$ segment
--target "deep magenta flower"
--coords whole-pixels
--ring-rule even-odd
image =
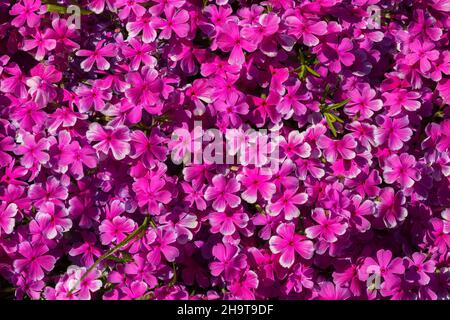
[[[179,255],[179,250],[173,245],[176,241],[177,237],[177,233],[170,228],[165,227],[163,228],[159,228],[156,230],[152,230],[147,237],[151,239],[150,244],[153,250],[148,253],[147,258],[150,263],[156,266],[160,264],[161,258],[161,254],[168,262],[173,262]]]
[[[2,202],[0,204],[0,235],[3,233],[7,234],[11,234],[13,232],[15,224],[15,217],[17,213],[17,205],[13,203],[7,205],[6,203]]]
[[[334,162],[339,157],[346,160],[350,160],[355,158],[356,154],[353,150],[356,148],[357,144],[352,135],[347,134],[340,140],[335,140],[331,139],[326,136],[320,136],[317,141],[317,145],[319,148],[324,150],[324,156],[328,162]]]
[[[208,201],[212,201],[212,207],[216,210],[222,212],[224,211],[226,207],[236,208],[240,204],[241,200],[239,197],[233,194],[240,190],[240,183],[233,177],[229,179],[222,175],[217,175],[212,178],[212,186],[208,187],[205,192],[204,198]]]
[[[133,185],[133,189],[136,193],[138,203],[140,207],[148,207],[148,211],[152,214],[158,215],[160,212],[160,204],[168,204],[171,200],[171,195],[168,190],[164,189],[166,183],[161,179],[156,177],[151,179],[142,178],[137,180]]]
[[[106,219],[102,223],[99,227],[99,230],[101,234],[101,240],[102,244],[106,245],[112,242],[117,243],[121,242],[126,236],[134,230],[134,222],[130,219],[125,218],[127,217],[116,216],[110,220]]]
[[[97,151],[107,155],[110,150],[116,160],[121,160],[129,154],[130,150],[130,144],[129,129],[123,126],[115,128],[107,126],[103,127],[97,123],[92,123],[89,127],[89,129],[86,134],[87,139],[92,142],[93,141],[99,141],[93,146]]]
[[[385,164],[383,175],[385,182],[391,184],[397,182],[404,188],[409,188],[413,186],[415,181],[419,180],[420,176],[419,171],[415,168],[416,164],[415,157],[406,153],[403,153],[399,156],[395,154],[386,159]]]
[[[293,35],[298,38],[302,38],[303,43],[308,46],[315,46],[319,44],[319,38],[316,36],[321,36],[326,34],[327,30],[327,23],[324,21],[318,21],[310,20],[301,16],[287,16],[286,19],[286,24],[289,29],[288,33]]]
[[[306,203],[308,199],[307,193],[297,193],[297,188],[292,189],[287,189],[280,195],[276,198],[272,199],[271,203],[268,206],[268,214],[274,216],[280,215],[283,212],[286,220],[292,220],[300,215],[300,211],[297,206]]]
[[[235,278],[240,270],[244,268],[247,264],[245,255],[239,252],[238,248],[236,246],[229,244],[221,244],[221,243],[214,246],[212,250],[213,256],[218,260],[210,263],[209,267],[213,276],[220,276],[222,273],[226,280],[231,280]]]
[[[95,48],[93,51],[89,50],[85,50],[85,49],[77,51],[77,56],[86,57],[88,58],[81,62],[81,66],[86,72],[90,71],[95,63],[97,68],[100,70],[108,70],[110,67],[110,63],[104,57],[116,57],[116,52],[115,45],[111,43],[104,46],[103,45],[105,41],[102,40],[97,43]]]
[[[213,212],[209,214],[209,221],[211,225],[211,231],[214,233],[220,232],[222,235],[226,236],[234,234],[237,228],[241,229],[246,227],[249,219],[247,214],[243,210],[238,208],[236,209],[228,209],[223,212]]]
[[[28,51],[36,49],[35,56],[36,60],[41,60],[45,57],[46,53],[52,51],[56,46],[56,40],[51,38],[50,30],[48,29],[43,33],[37,31],[32,37],[32,39],[28,39],[24,41],[23,50]]]
[[[343,288],[337,285],[335,285],[331,282],[323,282],[320,284],[319,299],[320,300],[344,300],[349,299],[351,295],[349,290],[347,288]]]
[[[21,161],[21,165],[26,168],[30,168],[37,163],[43,164],[49,161],[49,155],[45,152],[49,149],[50,144],[46,138],[42,138],[36,142],[36,137],[30,134],[24,134],[22,144],[14,151],[18,155],[22,155]]]
[[[368,279],[371,274],[375,274],[381,276],[385,281],[389,281],[393,278],[403,274],[405,270],[402,259],[397,257],[392,260],[392,251],[382,249],[377,251],[376,256],[376,260],[371,257],[367,257],[364,261],[359,270],[359,278],[364,281]]]
[[[404,196],[400,191],[396,193],[393,188],[385,188],[381,190],[379,205],[377,205],[376,215],[382,219],[388,228],[394,228],[397,224],[398,221],[402,221],[406,218],[407,214],[407,210],[403,205],[405,204],[406,200]]]
[[[391,118],[387,116],[382,117],[382,122],[375,132],[375,142],[379,145],[386,143],[388,147],[392,150],[400,150],[405,142],[409,141],[413,133],[413,131],[408,127],[407,127],[409,123],[408,116],[406,116],[399,118]]]
[[[186,37],[189,31],[189,26],[188,22],[189,18],[189,13],[184,9],[177,11],[174,6],[169,6],[164,9],[166,19],[161,19],[154,23],[156,27],[162,30],[159,36],[163,39],[170,39],[173,31],[180,39]]]
[[[238,176],[238,181],[240,181],[242,185],[245,189],[241,196],[243,199],[249,203],[255,203],[257,200],[259,194],[262,198],[269,201],[276,190],[276,187],[274,183],[270,182],[271,178],[271,174],[259,168],[250,169],[245,167],[242,174]]]
[[[374,113],[382,108],[383,103],[381,99],[374,99],[376,96],[376,91],[368,86],[364,86],[361,90],[355,90],[351,92],[349,98],[350,100],[345,109],[346,112],[351,115],[358,115],[360,120],[369,119]]]
[[[245,61],[244,49],[249,52],[253,51],[257,48],[255,44],[245,39],[241,34],[242,32],[237,24],[232,22],[229,22],[223,26],[222,30],[219,35],[217,41],[219,47],[226,52],[231,52],[229,56],[228,62],[233,65],[242,65]]]
[[[412,254],[412,258],[406,257],[406,267],[405,278],[409,281],[418,283],[423,286],[427,285],[430,281],[430,274],[434,273],[435,269],[435,262],[432,260],[424,261],[427,260],[427,255],[420,253],[416,252]]]
[[[29,242],[20,242],[18,249],[18,253],[23,257],[14,260],[14,269],[18,272],[25,271],[29,276],[33,280],[41,280],[44,276],[44,271],[50,272],[54,267],[56,260],[52,255],[46,254],[49,251],[47,246],[43,245],[33,245]]]
[[[32,28],[37,26],[40,23],[41,16],[35,12],[41,9],[41,0],[23,0],[13,5],[10,11],[10,14],[16,16],[11,22],[11,24],[17,27],[21,27],[26,23],[28,27]]]
[[[279,261],[280,265],[286,268],[290,267],[294,264],[296,253],[300,255],[303,259],[311,259],[314,251],[313,247],[313,243],[305,237],[301,235],[295,233],[295,227],[293,223],[284,223],[279,225],[276,231],[277,235],[270,238],[269,242],[271,251],[276,254],[280,253]]]
[[[305,229],[306,236],[311,239],[319,238],[324,240],[330,243],[337,241],[337,236],[343,235],[347,228],[347,223],[342,223],[342,218],[338,217],[332,218],[330,216],[327,212],[322,209],[318,208],[313,211],[311,215],[312,217],[318,224]]]

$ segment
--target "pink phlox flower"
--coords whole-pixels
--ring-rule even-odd
[[[420,72],[424,74],[431,69],[432,65],[439,57],[439,51],[434,49],[435,46],[433,42],[425,41],[423,42],[417,39],[409,46],[410,51],[405,57],[405,61],[407,65],[413,66],[419,63]]]
[[[95,48],[93,51],[89,50],[82,49],[77,51],[76,56],[87,57],[86,59],[81,62],[80,66],[84,71],[89,72],[92,68],[95,62],[97,69],[102,70],[108,70],[110,67],[110,63],[104,57],[115,57],[117,53],[115,44],[111,43],[104,46],[103,45],[106,40],[102,40],[97,43]]]
[[[97,151],[107,155],[111,149],[113,155],[116,160],[122,160],[129,154],[130,150],[130,146],[129,141],[130,141],[129,130],[126,126],[119,126],[115,128],[108,126],[103,127],[97,123],[91,123],[89,129],[86,133],[87,138],[90,142],[97,141],[99,142],[93,146]]]
[[[102,286],[102,281],[98,279],[101,277],[101,271],[97,269],[92,270],[81,280],[87,271],[85,267],[70,266],[68,269],[68,274],[72,276],[68,282],[68,287],[74,289],[73,293],[81,300],[91,300],[91,294],[99,290]]]
[[[288,28],[288,34],[293,35],[298,39],[302,38],[302,43],[310,47],[319,45],[319,38],[316,36],[321,36],[327,34],[327,23],[324,21],[319,21],[309,20],[301,16],[296,16],[292,15],[285,18],[285,22]]]
[[[157,35],[156,27],[155,25],[157,21],[157,17],[153,16],[146,12],[144,15],[136,17],[134,21],[130,21],[126,24],[126,28],[128,32],[129,38],[137,38],[142,31],[142,41],[147,44],[152,42],[156,39]]]
[[[114,11],[114,4],[116,0],[90,0],[89,3],[88,8],[97,14],[101,14],[104,10],[106,5],[110,11]]]
[[[388,115],[391,116],[395,116],[401,113],[402,108],[408,111],[416,111],[421,107],[421,103],[416,99],[419,99],[421,95],[419,93],[412,91],[408,91],[404,89],[400,89],[392,92],[391,93],[387,92],[382,95],[385,99],[384,105],[389,106],[389,110]]]
[[[390,282],[393,278],[404,274],[405,270],[403,263],[403,259],[398,257],[392,260],[392,251],[382,249],[377,251],[376,256],[376,260],[371,257],[367,257],[364,262],[359,269],[358,273],[360,280],[365,281],[373,274],[380,276],[385,281]]]
[[[294,174],[296,169],[296,165],[291,160],[287,158],[276,171],[272,172],[272,180],[275,185],[278,191],[282,186],[286,189],[293,189],[298,188],[299,184],[299,180]]]
[[[83,242],[76,244],[72,247],[68,253],[71,257],[76,257],[81,255],[80,260],[82,264],[88,267],[93,265],[95,259],[102,255],[100,249],[96,245],[96,240],[95,236],[91,233],[83,233]]]
[[[352,52],[354,46],[352,41],[348,38],[344,38],[339,41],[335,40],[327,42],[322,45],[316,46],[313,50],[313,52],[318,54],[318,57],[321,62],[328,65],[330,71],[337,73],[341,72],[343,66],[349,67],[353,64],[355,60],[355,56]]]
[[[277,235],[270,238],[269,242],[270,250],[276,254],[280,253],[279,261],[280,265],[286,268],[291,267],[294,263],[296,254],[299,254],[302,258],[307,259],[311,259],[314,253],[314,247],[313,242],[309,240],[304,236],[296,233],[294,223],[283,223],[278,226],[276,231]]]
[[[48,162],[50,158],[47,152],[51,144],[46,138],[42,138],[37,141],[34,135],[26,133],[22,138],[21,145],[17,147],[14,152],[18,155],[22,155],[20,162],[22,166],[28,169],[32,168],[36,163],[44,164]]]
[[[21,70],[19,66],[15,64],[4,68],[4,75],[9,74],[9,77],[3,76],[0,82],[0,90],[5,93],[10,93],[14,95],[19,98],[26,98],[28,95],[26,87],[26,76]]]
[[[318,299],[321,300],[346,300],[350,298],[351,294],[348,288],[343,288],[330,282],[324,282],[320,283],[320,290],[318,293]]]
[[[50,29],[49,33],[49,37],[56,40],[56,45],[57,49],[60,45],[65,50],[69,49],[71,50],[75,49],[79,49],[79,44],[72,40],[72,39],[77,37],[77,32],[74,24],[68,25],[67,20],[59,18],[60,19],[52,19],[52,25],[53,29]]]
[[[234,279],[238,276],[239,272],[247,266],[247,258],[245,254],[239,253],[238,247],[234,245],[226,243],[226,244],[219,243],[212,248],[212,255],[219,261],[214,261],[209,264],[209,267],[213,276],[217,277],[223,274],[224,278],[228,281],[232,281]]]
[[[222,30],[219,34],[217,38],[217,43],[220,49],[226,52],[231,52],[228,61],[231,64],[236,65],[240,65],[244,64],[245,60],[245,56],[243,50],[250,52],[254,51],[256,48],[255,44],[247,40],[241,35],[241,31],[236,23],[230,22],[225,24]]]
[[[294,85],[290,86],[286,86],[286,92],[278,105],[279,112],[283,114],[285,119],[289,119],[293,114],[297,116],[301,116],[306,113],[307,109],[304,103],[310,99],[310,94],[302,89],[300,81],[296,81]]]
[[[379,126],[375,131],[375,143],[379,146],[387,142],[387,146],[392,150],[397,150],[401,149],[404,143],[410,140],[413,133],[413,131],[408,127],[409,123],[408,116],[404,116],[400,118],[393,118],[386,116],[382,116],[384,117],[379,118],[381,122]]]
[[[11,22],[12,25],[18,28],[22,26],[26,23],[28,27],[32,28],[38,26],[42,16],[35,12],[41,10],[41,0],[23,0],[14,4],[9,12],[12,16],[16,16]]]
[[[124,20],[128,18],[131,12],[133,12],[135,16],[139,17],[143,15],[146,11],[145,7],[139,4],[145,2],[145,0],[115,0],[115,7],[119,9],[118,11],[118,15],[120,19]]]
[[[404,206],[406,202],[406,198],[401,191],[395,192],[393,188],[388,187],[381,190],[380,201],[377,206],[376,216],[382,218],[387,228],[393,228],[397,226],[397,221],[403,221],[406,217],[408,213],[407,209]]]
[[[77,104],[80,112],[84,113],[89,112],[93,105],[95,111],[102,111],[105,109],[106,105],[105,101],[109,101],[112,97],[112,93],[109,89],[106,82],[99,80],[89,82],[90,86],[82,85],[77,88],[76,92],[78,96],[78,100]]]
[[[107,245],[111,243],[117,244],[121,242],[129,234],[135,229],[135,222],[131,219],[118,215],[111,218],[108,218],[102,221],[101,225],[99,226],[100,236],[101,241],[103,245]]]
[[[18,252],[21,257],[14,260],[13,265],[16,272],[25,271],[31,280],[39,280],[43,279],[45,274],[44,271],[50,272],[54,267],[56,260],[54,256],[46,254],[49,250],[47,246],[43,245],[35,244],[25,241],[18,244]]]
[[[183,190],[186,195],[184,199],[191,207],[195,202],[195,206],[197,209],[202,211],[206,209],[207,207],[206,203],[203,197],[205,188],[206,188],[206,185],[202,185],[198,186],[194,183],[192,185],[186,182],[181,182],[181,186]]]
[[[2,235],[2,231],[5,234],[10,234],[13,232],[15,224],[15,217],[17,213],[18,209],[16,204],[12,203],[8,204],[2,201],[0,203],[0,236]]]
[[[236,176],[238,180],[246,190],[241,194],[242,199],[243,199],[249,203],[255,203],[258,198],[258,193],[264,200],[270,200],[272,196],[276,191],[276,185],[270,181],[272,176],[270,172],[260,168],[255,168],[251,169],[247,167],[245,167],[240,175]]]
[[[56,92],[55,88],[52,84],[59,82],[62,78],[62,73],[57,70],[53,65],[47,66],[43,64],[39,64],[31,70],[31,77],[27,79],[26,83],[29,88],[29,93],[37,104],[40,105],[46,106],[49,101],[53,100],[56,96]]]
[[[130,84],[130,86],[125,92],[126,97],[133,103],[136,105],[142,105],[145,109],[152,107],[156,105],[159,99],[161,92],[163,84],[159,76],[158,72],[154,69],[150,67],[144,67],[139,74],[138,72],[130,73],[127,78],[127,79]]]
[[[142,43],[136,39],[133,38],[129,40],[129,46],[122,46],[121,49],[122,52],[125,57],[131,60],[131,64],[130,65],[132,71],[137,71],[142,63],[144,66],[155,67],[157,63],[156,59],[150,54],[155,50],[155,46],[151,44]]]
[[[177,240],[177,233],[170,227],[166,226],[157,228],[156,230],[152,229],[146,237],[154,240],[150,242],[150,250],[147,256],[147,260],[153,265],[156,266],[161,263],[161,254],[169,262],[173,262],[178,257],[180,253],[177,247],[174,246]]]
[[[348,103],[345,107],[345,112],[351,115],[358,115],[360,120],[364,120],[370,118],[374,113],[382,108],[383,103],[381,99],[374,99],[376,96],[376,92],[373,88],[372,90],[369,85],[366,85],[361,88],[356,90],[351,91],[349,97],[350,101]]]
[[[289,295],[293,291],[296,293],[302,293],[304,289],[312,289],[314,285],[313,278],[314,272],[312,268],[302,263],[297,263],[293,268],[293,272],[288,275],[287,280],[284,286],[284,292]]]
[[[258,277],[256,273],[250,270],[247,271],[242,273],[242,274],[239,278],[234,280],[228,287],[230,291],[236,298],[241,299],[250,300],[255,299],[254,290],[258,288],[259,282]]]
[[[429,274],[433,274],[435,271],[435,262],[431,259],[427,261],[427,257],[424,253],[414,252],[411,258],[407,257],[405,259],[406,265],[405,280],[412,282],[416,282],[423,286],[427,285],[430,281],[430,277]]]
[[[166,140],[162,134],[158,129],[152,129],[148,138],[146,134],[139,130],[136,130],[131,133],[131,152],[130,157],[134,159],[138,158],[142,159],[147,166],[151,166],[155,161],[164,161],[166,157],[167,151],[163,144]]]
[[[292,220],[300,215],[300,211],[298,206],[306,203],[308,199],[308,195],[304,192],[300,193],[297,193],[297,188],[292,189],[287,189],[279,194],[274,196],[269,204],[267,208],[267,213],[272,216],[277,216],[283,213],[286,220]]]
[[[174,6],[165,6],[164,12],[166,19],[158,18],[155,23],[155,27],[162,30],[159,37],[163,39],[170,39],[173,31],[179,38],[184,38],[188,35],[190,28],[188,23],[189,19],[189,14],[187,10],[182,9],[177,11]]]
[[[139,207],[148,207],[149,212],[154,215],[160,215],[160,204],[168,204],[171,200],[171,194],[168,190],[164,189],[166,183],[162,179],[158,178],[146,179],[148,178],[139,178],[133,185],[133,189],[136,194]]]
[[[277,33],[281,19],[274,12],[262,14],[258,17],[257,23],[249,26],[243,27],[241,32],[243,37],[247,39],[253,43],[258,45],[262,42],[265,37],[269,37],[276,33]]]
[[[185,244],[193,239],[193,234],[197,229],[199,223],[195,214],[190,214],[184,210],[177,207],[177,208],[160,217],[160,223],[164,225],[174,229],[177,235],[177,242],[180,244]]]
[[[391,184],[398,182],[402,188],[406,189],[412,187],[416,181],[420,180],[420,174],[416,167],[416,161],[413,155],[407,153],[403,153],[399,155],[396,154],[392,155],[385,160],[385,165],[383,171],[383,176],[386,183]]]
[[[298,130],[294,130],[289,133],[287,140],[283,136],[279,144],[283,151],[286,156],[294,161],[297,157],[306,158],[310,157],[311,153],[311,147],[305,140],[305,136],[304,132],[300,133]]]
[[[351,134],[347,134],[340,140],[334,140],[324,135],[320,136],[317,141],[317,146],[323,150],[325,157],[327,161],[333,163],[339,157],[346,160],[350,160],[355,158],[356,154],[354,150],[357,146],[357,142],[356,142]]]
[[[370,229],[371,225],[370,221],[366,218],[374,214],[375,212],[375,207],[373,202],[369,200],[365,200],[359,195],[354,195],[351,200],[351,204],[348,210],[351,215],[349,218],[349,223],[361,232],[365,232]]]
[[[4,173],[0,179],[0,181],[5,183],[9,186],[10,185],[24,186],[28,184],[27,183],[18,179],[19,178],[24,177],[28,172],[29,171],[25,168],[20,166],[15,166],[15,161],[11,161],[8,166],[4,169]]]
[[[272,90],[267,97],[261,97],[263,98],[251,96],[254,107],[252,114],[254,118],[255,123],[258,127],[262,127],[266,122],[267,118],[269,117],[271,121],[275,124],[279,123],[281,119],[281,115],[277,108],[278,104],[280,100],[280,95]]]
[[[319,225],[314,225],[305,229],[306,236],[311,239],[319,238],[319,240],[323,240],[329,243],[337,242],[339,236],[343,235],[348,227],[347,223],[343,221],[342,217],[337,216],[332,218],[330,213],[320,208],[315,208],[311,215],[312,219]]]
[[[10,117],[15,120],[20,124],[21,128],[29,132],[35,132],[44,125],[47,117],[46,113],[42,110],[45,108],[45,105],[39,105],[33,101],[25,102],[25,103],[19,107],[18,106]]]
[[[51,202],[47,202],[40,207],[38,212],[35,217],[39,224],[45,226],[43,230],[43,235],[48,239],[54,239],[59,234],[69,231],[72,227],[72,220],[70,219],[68,211],[64,207],[58,206]]]
[[[249,220],[249,218],[242,208],[238,207],[239,208],[233,209],[229,208],[222,212],[212,212],[208,215],[209,221],[211,225],[211,232],[216,233],[220,232],[222,235],[227,236],[233,235],[237,229],[242,229],[246,227]]]
[[[215,210],[222,212],[226,209],[227,205],[232,208],[236,208],[241,202],[240,198],[234,194],[239,191],[241,186],[239,182],[233,177],[228,179],[223,175],[219,174],[212,178],[212,186],[210,186],[206,189],[204,197],[206,201],[213,201],[212,206]]]
[[[186,87],[186,95],[191,101],[195,107],[194,114],[198,115],[202,115],[205,113],[207,104],[213,103],[214,100],[212,96],[214,91],[210,84],[208,80],[202,79],[195,79],[191,86]]]
[[[218,100],[214,102],[214,106],[216,110],[220,112],[223,119],[225,119],[235,127],[240,125],[242,122],[240,115],[245,115],[249,112],[249,107],[243,94],[231,93],[227,99],[223,100]]]
[[[125,286],[121,287],[122,292],[124,293],[124,297],[121,298],[121,300],[135,300],[140,298],[145,295],[146,292],[148,287],[146,283],[145,282],[136,280],[137,281],[133,281],[128,285],[130,286]]]
[[[145,255],[141,254],[134,254],[132,262],[126,264],[124,270],[127,275],[135,276],[133,277],[137,280],[144,281],[150,288],[154,288],[158,284],[158,280],[154,274],[156,273],[157,269],[152,265],[148,263]]]
[[[37,29],[31,39],[25,39],[22,50],[26,51],[30,51],[36,48],[35,59],[40,61],[45,57],[46,53],[51,51],[55,49],[57,43],[55,39],[51,38],[51,33],[49,28],[43,33],[39,32]]]

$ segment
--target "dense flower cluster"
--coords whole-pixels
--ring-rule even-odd
[[[450,298],[450,0],[268,0],[264,1],[226,0],[0,0],[0,297],[51,299],[442,299]],[[276,169],[265,170],[266,159],[253,149],[249,153],[259,160],[248,165],[185,161],[194,148],[194,138],[176,132],[195,132],[194,123],[201,121],[202,133],[212,128],[233,133],[244,140],[253,140],[247,129],[279,132],[278,139],[263,144],[279,150]],[[199,143],[206,150],[215,140],[206,134]],[[223,149],[235,157],[237,148]],[[216,156],[226,155],[214,148]]]

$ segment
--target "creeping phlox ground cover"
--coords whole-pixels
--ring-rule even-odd
[[[450,291],[450,159],[449,155],[450,137],[450,0],[278,0],[256,1],[232,0],[0,0],[0,299],[448,299]]]

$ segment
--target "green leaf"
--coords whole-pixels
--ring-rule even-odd
[[[58,5],[52,4],[48,4],[46,5],[47,9],[47,12],[55,12],[61,14],[66,14],[67,12],[65,7]]]
[[[320,78],[320,74],[319,74],[314,70],[310,67],[306,65],[306,68],[309,73],[310,73],[314,76],[318,78]]]
[[[331,131],[334,137],[337,137],[337,133],[336,129],[334,125],[335,120],[336,120],[335,116],[330,113],[326,112],[324,114],[329,128]]]
[[[67,9],[66,7],[61,5],[55,4],[46,4],[47,10],[47,12],[53,12],[61,14],[68,14]],[[80,14],[83,15],[89,15],[93,13],[92,11],[84,9],[80,9]]]
[[[337,116],[338,115],[333,115],[336,121],[341,122],[339,123],[344,123],[344,120]]]
[[[303,80],[305,75],[306,70],[305,65],[301,65],[300,68],[300,72],[298,74],[298,78],[301,80]]]
[[[334,104],[330,105],[325,109],[328,110],[334,110],[342,107],[348,103],[351,99],[349,99],[351,98],[347,99],[341,102]]]

